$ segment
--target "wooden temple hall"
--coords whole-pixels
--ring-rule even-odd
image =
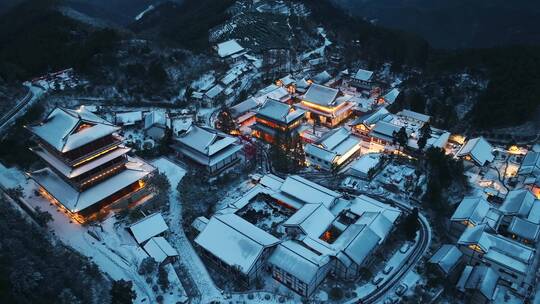
[[[155,168],[138,158],[128,156],[129,148],[123,145],[123,139],[118,133],[121,128],[114,125],[82,107],[76,110],[61,108],[54,109],[41,124],[26,127],[34,136],[36,145],[30,149],[34,152],[46,163],[47,167],[27,174],[40,186],[40,194],[58,206],[76,221],[82,223],[97,219],[106,214],[112,209],[126,207],[131,203],[136,203],[150,196],[145,187],[145,181]]]

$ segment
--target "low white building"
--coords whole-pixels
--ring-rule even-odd
[[[374,153],[370,153],[372,154],[367,154],[363,155],[357,160],[352,163],[347,173],[350,175],[364,179],[370,178],[370,173],[377,169],[380,165],[380,154]]]
[[[117,125],[126,126],[134,125],[142,121],[143,117],[143,115],[142,111],[132,111],[128,112],[124,112],[116,113],[115,116],[115,122]]]
[[[264,270],[264,266],[272,248],[279,243],[279,240],[270,234],[253,225],[235,214],[225,214],[213,216],[200,234],[196,237],[195,242],[199,248],[203,249],[204,254],[218,265],[228,270],[233,272],[248,284],[252,283],[256,278],[261,276]]]
[[[236,138],[214,129],[192,125],[187,131],[174,138],[174,143],[173,148],[177,151],[179,156],[186,158],[202,166],[211,175],[219,174],[224,170],[231,167],[240,162],[240,157],[243,147],[239,140]]]
[[[167,118],[167,114],[163,111],[159,111],[155,110],[157,111],[152,111],[145,115],[144,120],[144,128],[146,135],[155,140],[159,140],[163,138],[170,123],[169,119]]]
[[[374,83],[374,73],[375,72],[362,69],[360,69],[352,76],[351,81],[352,85],[361,89],[370,90],[372,87]]]
[[[272,277],[297,293],[303,296],[307,297],[311,296],[320,283],[325,279],[332,266],[330,257],[321,253],[310,249],[298,242],[292,240],[288,240],[278,245],[271,257],[269,259],[269,263],[272,270]]]
[[[475,163],[480,166],[483,166],[493,161],[495,157],[493,153],[493,148],[489,142],[482,137],[471,139],[466,142],[457,153],[456,156],[463,159],[467,161],[471,161]]]
[[[525,290],[533,283],[527,280],[530,271],[534,271],[533,267],[533,263],[536,251],[532,248],[513,240],[491,232],[487,224],[481,224],[476,226],[467,228],[459,239],[457,245],[464,254],[469,264],[474,265],[477,263],[487,265],[493,268],[499,275],[504,280],[516,290]]]
[[[162,215],[158,212],[148,216],[134,223],[128,227],[128,229],[139,244],[143,244],[153,237],[160,235],[169,229]]]
[[[342,165],[361,150],[361,139],[353,135],[350,131],[343,127],[329,132],[319,140],[312,144],[310,143],[305,146],[306,157],[310,165],[318,167],[328,171],[333,170]]]
[[[236,54],[239,54],[244,52],[244,48],[234,39],[217,44],[216,49],[218,53],[218,54],[221,58],[225,58],[230,57]]]
[[[176,249],[174,249],[168,241],[163,237],[152,237],[143,247],[147,254],[151,257],[158,263],[160,264],[169,262],[179,255]]]

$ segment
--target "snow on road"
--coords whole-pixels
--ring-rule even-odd
[[[224,300],[220,289],[214,283],[205,266],[184,233],[182,226],[182,205],[178,198],[177,186],[186,172],[186,170],[172,161],[165,158],[160,158],[153,161],[152,163],[159,171],[167,176],[171,184],[170,202],[169,227],[172,233],[170,241],[178,251],[180,256],[180,262],[189,272],[198,289],[201,294],[201,303],[209,303],[214,300]]]
[[[97,240],[87,232],[94,230],[96,227],[89,227],[74,223],[56,207],[40,196],[36,195],[37,186],[32,180],[27,180],[22,172],[15,168],[6,168],[0,164],[0,183],[7,188],[12,188],[20,185],[23,189],[24,196],[30,205],[34,207],[39,207],[43,210],[48,212],[53,216],[53,221],[49,223],[49,228],[54,236],[65,244],[73,248],[82,254],[90,258],[104,272],[113,280],[118,280],[122,279],[132,281],[138,297],[136,303],[140,303],[144,301],[148,304],[148,299],[156,299],[151,287],[137,272],[138,264],[142,258],[148,256],[135,244],[127,244],[109,233],[108,228],[114,229],[105,220],[104,226],[104,230],[96,229],[95,234],[104,238],[101,240]]]

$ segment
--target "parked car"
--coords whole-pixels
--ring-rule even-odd
[[[395,294],[396,292],[396,295],[401,296],[407,291],[408,286],[406,284],[402,283],[396,288]]]
[[[410,249],[411,245],[408,241],[407,243],[406,243],[401,247],[399,251],[402,253],[405,253]]]
[[[379,275],[377,275],[377,276],[373,278],[372,283],[373,281],[373,284],[377,285],[383,280],[383,276]]]
[[[394,268],[394,266],[389,265],[385,267],[383,271],[384,274],[388,275]]]

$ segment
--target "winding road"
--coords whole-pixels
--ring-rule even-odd
[[[397,285],[412,268],[416,266],[429,247],[431,238],[431,232],[429,223],[425,217],[421,214],[419,214],[418,220],[421,226],[419,232],[419,239],[416,245],[404,264],[403,264],[399,270],[394,272],[390,278],[386,280],[376,289],[365,296],[357,302],[363,304],[374,303],[383,299],[383,297]],[[406,206],[396,201],[392,201],[384,197],[376,196],[377,199],[394,205],[398,207],[403,211],[407,213],[411,211],[409,206]]]

